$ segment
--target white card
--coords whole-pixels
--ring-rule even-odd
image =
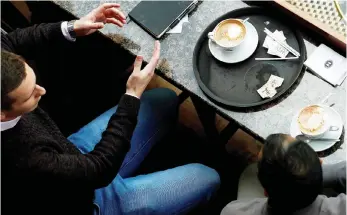
[[[347,60],[345,59],[338,65],[337,66],[335,70],[338,71],[346,71],[341,73],[341,77],[338,79],[337,80],[337,85],[341,85],[346,78],[347,76],[347,67],[346,69]]]
[[[269,47],[268,52],[269,54],[276,55],[282,58],[284,58],[288,55],[289,51],[283,47],[283,46],[276,42],[274,43],[273,44],[273,45]]]
[[[264,39],[263,47],[268,48],[268,54],[277,56],[283,58],[284,58],[288,55],[289,51],[287,51],[284,47],[279,44],[269,36],[266,36],[265,41]],[[286,38],[284,35],[283,31],[281,31],[275,30],[273,33],[274,36],[279,40],[285,43]]]
[[[283,78],[273,75],[271,75],[269,79],[261,88],[257,90],[258,94],[263,98],[271,98],[277,94],[277,92],[276,88],[281,86],[284,80]]]
[[[268,85],[269,83],[270,87],[275,88],[280,87],[282,84],[284,80],[283,78],[273,75],[271,75],[267,83]]]
[[[266,37],[264,41],[263,46],[263,47],[268,48],[269,48],[270,45],[274,43],[276,43],[271,37],[267,36]],[[286,38],[283,33],[283,31],[279,31],[275,30],[275,32],[273,34],[280,40],[284,42],[285,42]]]
[[[269,44],[273,42],[274,40],[270,38],[272,37],[267,36],[266,35],[263,45],[263,47],[268,49],[269,48]]]
[[[328,82],[335,86],[340,85],[343,81],[347,73],[347,68],[345,66],[347,62],[346,58],[342,56],[330,48],[323,44],[316,48],[314,52],[308,57],[304,64],[311,70],[319,76]]]
[[[184,23],[189,22],[188,19],[188,15],[186,15],[186,16],[182,18],[178,24],[168,31],[166,32],[168,33],[177,34],[175,33],[180,33],[182,32],[183,24]]]
[[[269,97],[271,98],[277,94],[277,90],[273,88],[269,87],[271,88],[268,88],[269,92],[270,92]]]
[[[275,94],[276,96],[277,91],[275,90],[277,89],[271,88],[269,84],[266,84],[264,85],[259,89],[257,91],[259,95],[263,98],[272,98]]]
[[[183,23],[179,22],[181,23],[179,23],[174,27],[167,32],[168,33],[174,34],[179,33],[183,32],[182,31]]]
[[[260,96],[264,99],[264,98],[268,98],[270,93],[267,89],[265,85],[263,86],[259,89],[257,91]]]
[[[280,54],[273,48],[269,49],[271,48],[269,48],[267,52],[267,53],[271,55],[277,56]],[[270,46],[270,47],[274,47],[274,45]]]
[[[182,23],[189,22],[188,17],[188,15],[187,15],[185,16],[181,19],[181,21]]]
[[[274,33],[274,34],[276,37],[277,38],[281,41],[285,41],[286,40],[286,36],[285,38],[283,31],[277,31],[277,29]]]

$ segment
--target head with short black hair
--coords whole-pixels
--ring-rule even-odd
[[[26,76],[25,66],[25,62],[23,58],[17,55],[10,52],[5,51],[1,51],[1,109],[4,110],[10,110],[13,102],[13,99],[8,96],[8,92],[9,93],[18,87],[22,82]]]
[[[307,207],[314,201],[321,191],[323,180],[322,169],[320,161],[315,151],[307,144],[284,134],[273,134],[269,136],[268,135],[261,153],[261,157],[258,163],[258,177],[260,182],[266,191],[269,197],[268,204],[269,211],[282,214],[289,214],[297,210]]]
[[[36,108],[41,96],[45,94],[45,89],[36,84],[36,78],[35,74],[32,69],[25,61],[22,57],[13,53],[1,50],[1,121],[7,121],[29,112]]]

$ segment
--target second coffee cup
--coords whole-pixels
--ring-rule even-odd
[[[332,125],[329,116],[326,112],[325,108],[323,106],[319,105],[309,105],[301,110],[299,113],[297,121],[300,129],[301,133],[308,137],[313,139],[322,137],[326,132],[331,131],[336,131],[340,129],[336,126]]]

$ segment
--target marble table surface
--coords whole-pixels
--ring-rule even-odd
[[[295,113],[301,108],[307,105],[320,102],[329,96],[326,102],[328,105],[335,103],[334,107],[341,115],[345,125],[346,119],[346,82],[341,86],[335,88],[308,72],[305,72],[300,83],[292,93],[284,100],[264,110],[249,112],[236,112],[220,107],[212,102],[200,89],[193,73],[192,58],[195,45],[203,30],[213,21],[220,16],[232,10],[249,6],[243,1],[206,1],[199,5],[197,10],[192,13],[189,17],[189,23],[185,23],[181,34],[171,34],[167,35],[161,41],[161,58],[167,60],[170,70],[162,73],[188,91],[193,93],[212,106],[221,114],[237,122],[244,131],[261,138],[265,138],[272,133],[289,133],[291,120]],[[132,50],[130,49],[134,54],[141,54],[145,60],[149,60],[153,49],[154,39],[134,22],[130,22],[122,28],[110,25],[108,25],[100,31],[105,34],[113,33],[122,35],[139,45]],[[53,1],[79,18],[83,16],[103,2],[104,1]],[[323,158],[328,163],[334,163],[345,159],[346,155],[346,147],[344,142],[334,153]],[[127,14],[137,5],[139,1],[117,1],[121,6],[123,11]],[[319,44],[314,44],[310,38],[309,40],[304,36],[308,57]]]

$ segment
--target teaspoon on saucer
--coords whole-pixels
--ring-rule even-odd
[[[297,135],[295,138],[306,143],[308,143],[312,141],[336,141],[334,142],[340,141],[340,139],[330,138],[324,138],[312,139],[304,135]]]

